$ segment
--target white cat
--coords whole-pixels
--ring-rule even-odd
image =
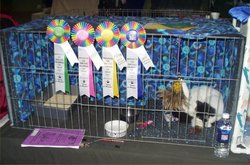
[[[215,113],[209,116],[205,124],[205,127],[211,127],[214,122],[219,120],[222,116],[222,114],[224,110],[224,106],[223,97],[221,93],[217,90],[213,88],[208,86],[204,86],[194,87],[193,88],[189,90],[187,86],[185,81],[182,80],[181,82],[184,95],[185,95],[188,100],[189,104],[187,105],[183,105],[183,108],[185,112],[193,118],[191,122],[192,127],[198,126],[202,128],[203,128],[204,125],[203,120],[197,117],[197,111],[196,109],[197,105],[197,101],[208,104],[213,108],[215,109]]]

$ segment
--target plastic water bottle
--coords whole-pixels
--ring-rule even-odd
[[[217,132],[216,141],[214,149],[214,155],[220,158],[224,158],[228,157],[229,153],[230,145],[230,136],[232,128],[232,125],[229,119],[230,117],[228,113],[223,113],[222,118],[218,123],[217,126]]]

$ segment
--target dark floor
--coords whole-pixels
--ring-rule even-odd
[[[92,142],[88,147],[78,149],[67,149],[45,148],[21,148],[21,143],[30,132],[32,131],[13,128],[11,128],[8,123],[0,129],[0,140],[1,150],[0,163],[3,164],[65,164],[228,164],[249,164],[250,162],[247,155],[230,153],[230,156],[226,159],[222,159],[216,158],[213,154],[213,148],[196,147],[167,144],[158,144],[135,142],[113,143],[101,142],[93,142],[94,139],[86,138],[87,142]]]

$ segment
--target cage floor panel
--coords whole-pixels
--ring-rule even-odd
[[[200,145],[211,146],[213,142],[214,136],[214,126],[210,128],[205,128],[199,133],[190,133],[191,123],[179,123],[178,121],[172,122],[168,122],[164,119],[163,112],[160,111],[158,112],[142,110],[138,112],[139,116],[136,122],[130,123],[127,132],[126,136],[121,139],[130,140],[154,142],[174,143],[181,144]],[[78,129],[86,129],[85,135],[91,137],[108,138],[105,131],[104,126],[105,123],[111,120],[119,120],[121,111],[116,109],[90,108],[81,106],[77,106],[76,108],[72,109],[68,115],[67,120],[59,119],[54,119],[46,117],[40,117],[35,114],[35,111],[29,118],[29,120],[23,123],[21,122],[18,123],[19,127],[27,128],[48,127],[56,127]],[[144,123],[150,120],[154,122],[148,125],[144,128],[139,128],[138,124]]]

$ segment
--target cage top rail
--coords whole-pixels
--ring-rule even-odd
[[[185,34],[170,34],[159,33],[151,32],[147,32],[147,37],[170,37],[183,39],[192,40],[196,40],[211,39],[224,39],[222,40],[229,39],[235,39],[233,40],[241,39],[245,39],[245,37],[239,34],[225,36],[223,35],[216,35],[206,36],[200,37],[196,35],[193,35],[189,34],[189,38],[185,37]],[[4,36],[4,33],[10,33],[8,32],[14,33],[12,32],[20,33],[35,34],[46,35],[46,28],[45,26],[43,30],[39,29],[40,30],[30,30],[16,29],[11,29],[11,31],[0,31],[1,36]]]
[[[51,14],[53,16],[63,15],[76,16],[88,16],[86,15],[93,16],[135,16],[158,17],[178,17],[182,18],[187,17],[195,18],[200,17],[204,17],[210,13],[209,11],[196,10],[178,9],[158,9],[154,10],[148,9],[107,9],[91,10],[77,9],[73,9],[68,11],[63,12],[59,12]]]

